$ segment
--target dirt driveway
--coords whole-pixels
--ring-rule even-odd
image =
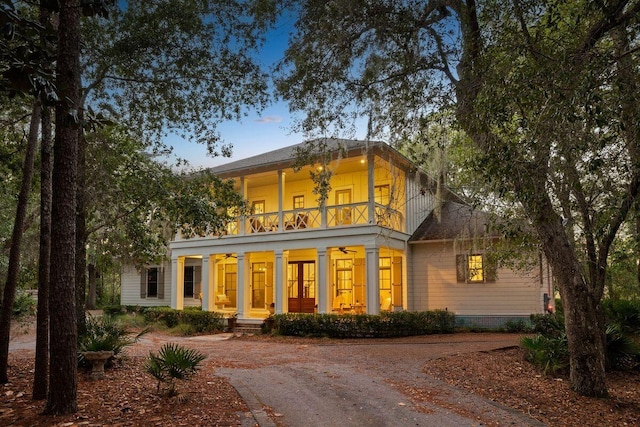
[[[300,426],[472,426],[490,424],[528,426],[540,426],[539,422],[490,401],[454,388],[423,373],[422,366],[429,360],[455,354],[465,354],[517,345],[520,336],[509,334],[463,334],[417,337],[388,340],[354,340],[348,341],[263,338],[259,337],[230,338],[225,334],[221,335],[181,338],[153,334],[146,337],[127,352],[133,355],[144,355],[168,341],[177,342],[204,352],[214,363],[216,375],[226,377],[248,404],[259,425]],[[421,399],[413,399],[411,393],[421,389]],[[265,411],[265,407],[269,408],[270,418]],[[424,399],[425,389],[429,398]]]

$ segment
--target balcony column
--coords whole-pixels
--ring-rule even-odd
[[[284,229],[283,208],[283,204],[285,188],[285,174],[282,170],[278,170],[278,231],[282,231]]]
[[[287,279],[288,251],[283,251],[275,250],[275,303],[274,314],[281,314],[288,311]]]
[[[245,254],[242,252],[237,252],[237,282],[236,286],[237,292],[237,310],[238,318],[244,318],[245,312],[248,312],[248,298],[244,297],[249,295],[245,282],[249,280],[250,276],[248,259],[245,263]]]
[[[215,307],[213,304],[213,299],[215,292],[213,292],[211,288],[213,283],[211,279],[213,278],[213,263],[210,262],[210,254],[203,254],[201,272],[201,281],[202,303],[202,311],[211,311],[211,309]]]
[[[317,295],[318,313],[330,313],[331,311],[330,297],[331,293],[331,277],[330,270],[331,266],[330,259],[331,249],[317,249]]]
[[[367,314],[380,314],[380,302],[379,279],[379,247],[365,247],[366,267],[366,308]]]
[[[175,309],[182,310],[184,305],[184,265],[185,257],[172,257],[172,281],[171,308]]]
[[[372,153],[367,153],[367,183],[368,205],[368,224],[376,224],[375,205],[375,196],[374,192],[375,180],[374,161],[374,157]]]
[[[243,175],[241,178],[240,176],[240,194],[243,200],[246,198],[247,190],[247,181]],[[246,233],[246,218],[244,214],[239,217],[239,224],[238,235],[245,235]]]

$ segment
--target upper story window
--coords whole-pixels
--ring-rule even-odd
[[[293,196],[293,209],[303,209],[304,207],[304,195],[296,195],[298,196]]]
[[[383,205],[388,205],[390,198],[390,186],[387,184],[383,185],[376,185],[374,188],[374,199],[375,203]]]
[[[264,200],[260,200],[258,201],[253,201],[252,204],[252,212],[255,214],[261,214],[265,213],[265,202]]]

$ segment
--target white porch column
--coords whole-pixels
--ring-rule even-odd
[[[380,302],[379,279],[379,247],[365,247],[366,256],[366,308],[367,314],[380,314]]]
[[[370,152],[367,156],[367,183],[368,205],[368,220],[369,224],[376,224],[375,211],[375,198],[374,189],[375,183],[374,160],[374,156]]]
[[[278,230],[284,230],[283,206],[283,202],[285,190],[284,184],[285,186],[285,174],[282,170],[278,170]]]
[[[212,272],[213,263],[210,262],[210,254],[203,254],[202,262],[201,275],[202,308],[203,311],[211,311],[214,306],[212,303],[213,301],[214,292],[211,289],[212,283],[211,278],[213,277]]]
[[[330,277],[331,279],[330,268],[330,250],[324,249],[317,249],[317,285],[318,313],[330,313],[331,309],[330,298],[331,290]]]
[[[241,215],[239,219],[239,224],[238,235],[245,235],[246,233],[246,219],[245,215]],[[243,175],[241,178],[240,176],[240,195],[241,195],[243,199],[245,199],[247,192],[247,181]]]
[[[171,308],[180,310],[183,309],[184,303],[184,257],[172,257],[172,285],[171,304]]]
[[[286,296],[286,265],[288,258],[285,251],[276,250],[274,253],[275,257],[275,287],[274,304],[275,302],[274,313],[277,314],[284,313],[287,305]]]
[[[249,282],[250,276],[248,259],[245,263],[245,254],[241,252],[237,252],[237,282],[236,286],[237,292],[237,310],[238,318],[243,318],[245,313],[248,313],[249,293],[247,290],[248,287],[244,284]]]

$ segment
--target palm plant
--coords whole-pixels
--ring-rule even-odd
[[[86,332],[79,337],[78,346],[80,360],[82,361],[82,353],[86,352],[105,351],[113,351],[113,358],[122,352],[125,347],[133,344],[138,341],[141,336],[149,332],[149,329],[145,329],[136,334],[128,330],[118,319],[111,315],[95,316],[88,315],[86,321]]]
[[[199,370],[201,362],[205,359],[205,355],[193,349],[183,347],[175,343],[167,343],[162,346],[157,355],[151,352],[145,364],[145,371],[158,380],[157,391],[159,395],[160,389],[162,383],[167,385],[167,395],[172,396],[176,396],[176,380],[188,380]]]

